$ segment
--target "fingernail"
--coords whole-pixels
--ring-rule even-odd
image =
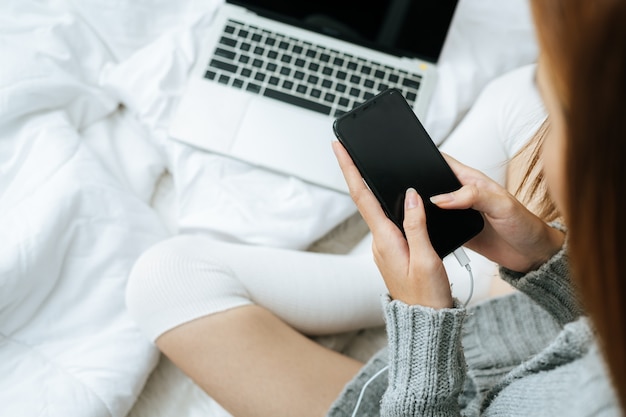
[[[410,188],[406,190],[405,201],[405,209],[412,209],[418,206],[418,195],[415,189],[414,188]]]
[[[446,193],[448,194],[442,194],[430,197],[430,201],[434,204],[438,204],[450,202],[454,200],[454,196],[450,193]]]

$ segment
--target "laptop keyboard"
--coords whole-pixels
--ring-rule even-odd
[[[368,60],[233,20],[228,20],[218,45],[213,53],[205,73],[205,78],[227,85],[316,111],[334,117],[338,117],[379,92],[391,87],[397,87],[412,106],[415,102],[421,82],[421,76],[396,69]]]

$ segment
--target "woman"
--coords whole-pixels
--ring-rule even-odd
[[[494,181],[450,158],[449,162],[464,185],[458,192],[432,198],[442,209],[472,207],[484,213],[486,229],[467,245],[503,266],[502,277],[522,291],[466,309],[453,299],[443,264],[434,252],[425,233],[422,201],[413,189],[407,191],[405,210],[407,240],[383,213],[340,144],[333,145],[352,194],[373,235],[375,259],[389,294],[383,302],[390,345],[365,365],[318,346],[257,305],[247,305],[186,323],[162,334],[156,341],[159,348],[235,416],[407,415],[618,415],[626,393],[624,311],[619,302],[626,297],[617,266],[625,251],[620,239],[626,230],[620,214],[626,210],[623,194],[625,176],[621,163],[624,158],[626,77],[626,3],[615,0],[532,0],[534,15],[542,52],[537,78],[551,121],[542,150],[544,172],[551,194],[567,224],[567,257],[563,248],[566,236],[557,224],[549,225],[529,211]],[[573,285],[568,278],[567,259],[573,260]],[[168,268],[167,252],[157,268]],[[192,312],[198,306],[192,302],[184,307]],[[246,388],[244,396],[232,387]],[[193,295],[196,287],[182,289]],[[223,344],[226,339],[241,343]],[[155,267],[142,263],[140,269]],[[197,267],[211,270],[211,264]],[[591,320],[582,315],[583,307]]]
[[[339,370],[335,361],[325,359],[328,354],[343,365],[343,357],[302,336],[331,335],[384,325],[379,296],[387,291],[371,255],[371,234],[346,254],[327,254],[221,242],[199,235],[181,235],[163,241],[148,250],[137,262],[129,281],[127,297],[130,312],[145,334],[179,366],[208,392],[236,415],[241,406],[246,405],[260,415],[260,408],[268,404],[267,398],[289,389],[294,403],[288,408],[296,414],[305,415],[297,407],[311,386],[329,388],[325,401],[318,401],[319,415],[328,408],[342,386],[363,364],[352,360],[344,381],[334,387],[326,382]],[[441,148],[486,172],[496,181],[516,189],[517,182],[510,170],[524,172],[529,152],[534,153],[537,140],[532,137],[545,116],[545,110],[534,85],[534,65],[517,69],[491,82],[484,90],[465,118],[446,140]],[[497,280],[498,286],[490,286],[497,274],[497,265],[475,253],[469,253],[476,283],[472,304],[488,296],[511,290],[507,283]],[[451,257],[444,260],[455,295],[467,301],[470,287],[466,270]],[[294,379],[292,361],[312,364],[308,375],[315,375],[318,381],[308,382],[312,377]],[[260,330],[275,325],[281,332],[280,339],[268,331],[250,332],[245,323],[252,319]],[[324,345],[345,343],[348,336],[324,338]],[[314,363],[311,351],[320,357],[324,366]],[[236,404],[230,404],[228,394],[237,392]],[[259,387],[258,380],[265,378],[268,371],[273,376]],[[372,344],[361,355],[371,354]],[[254,303],[256,308],[239,310]],[[516,153],[527,142],[531,145]],[[542,214],[542,207],[532,207]]]
[[[477,172],[449,160],[464,186],[458,191],[430,199],[439,206],[447,209],[472,207],[482,212],[488,226],[469,246],[502,265],[502,275],[548,313],[558,327],[556,337],[547,337],[544,346],[492,349],[499,344],[537,342],[547,334],[548,317],[531,330],[522,319],[507,306],[497,309],[498,300],[476,308],[471,319],[453,301],[444,271],[426,236],[423,203],[414,190],[407,190],[405,202],[406,243],[383,214],[347,155],[337,143],[334,147],[352,194],[374,235],[374,255],[390,293],[385,307],[390,341],[388,384],[373,384],[369,389],[383,391],[381,415],[453,415],[461,413],[491,415],[619,415],[626,402],[626,314],[622,303],[626,294],[618,261],[626,254],[621,236],[626,229],[622,214],[626,208],[625,189],[626,173],[621,162],[626,154],[626,32],[626,2],[611,0],[532,1],[533,11],[542,52],[536,78],[551,120],[542,149],[543,171],[552,197],[568,225],[567,256],[561,247],[565,237],[525,210],[512,197]],[[343,415],[342,410],[353,406],[349,387],[331,409],[331,414]],[[490,308],[503,323],[476,323]],[[461,348],[463,321],[480,337],[465,336]],[[373,375],[381,366],[372,361],[360,375]],[[572,260],[573,281],[569,283],[566,259]],[[580,315],[579,298],[592,321]],[[519,361],[519,353],[533,356],[529,361]],[[495,380],[485,381],[485,370],[491,373]],[[366,408],[375,409],[375,403],[366,403]]]

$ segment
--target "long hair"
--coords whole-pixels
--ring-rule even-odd
[[[626,0],[531,0],[539,43],[550,68],[551,78],[561,104],[566,126],[565,175],[566,181],[564,217],[568,230],[568,244],[573,276],[585,308],[591,319],[623,410],[626,409],[626,274],[620,264],[626,257]]]
[[[562,220],[560,214],[549,193],[546,181],[542,171],[543,166],[541,158],[541,149],[545,136],[549,130],[549,120],[546,119],[526,144],[513,156],[509,162],[511,164],[520,164],[523,168],[523,174],[517,183],[507,184],[514,188],[511,190],[518,200],[520,200],[529,210],[542,219],[547,222]]]

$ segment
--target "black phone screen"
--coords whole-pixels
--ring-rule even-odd
[[[455,250],[482,230],[484,223],[481,213],[471,209],[461,210],[448,210],[440,209],[429,201],[429,197],[459,189],[461,184],[399,90],[389,88],[336,120],[333,127],[337,137],[349,153],[367,184],[379,201],[388,217],[402,230],[405,192],[410,187],[414,187],[424,200],[429,237],[435,250],[441,258]]]

